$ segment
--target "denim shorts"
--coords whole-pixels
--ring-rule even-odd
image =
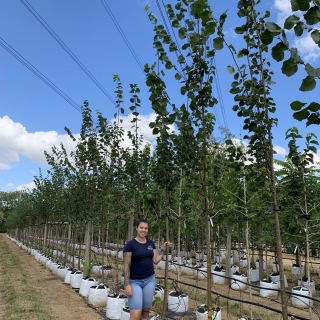
[[[155,283],[156,285],[155,275],[153,275],[145,279],[134,280],[130,279],[130,283],[132,290],[132,296],[128,297],[129,309],[132,310],[140,310],[144,308],[150,308],[152,304],[153,299],[155,290]]]

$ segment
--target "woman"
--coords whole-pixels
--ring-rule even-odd
[[[156,249],[153,241],[146,238],[149,226],[147,220],[141,219],[136,224],[137,236],[125,245],[123,251],[124,275],[124,280],[125,292],[128,298],[130,313],[130,320],[149,319],[149,312],[153,299],[155,287],[155,277],[153,264],[159,263],[164,256],[166,248],[169,244],[168,241],[163,244],[159,250]]]

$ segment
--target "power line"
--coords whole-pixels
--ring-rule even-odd
[[[53,90],[59,95],[75,109],[79,112],[81,113],[82,112],[80,106],[60,89],[54,84],[35,67],[27,60],[22,56],[13,48],[2,38],[0,36],[0,45],[9,53],[14,57],[21,63],[26,67],[35,75],[49,87]]]
[[[20,0],[22,3],[28,10],[38,21],[65,51],[98,87],[108,98],[116,107],[116,102],[108,92],[101,84],[83,64],[70,49],[54,31],[40,15],[32,6],[27,0]],[[130,44],[113,14],[107,4],[105,2],[105,7],[108,13],[112,19],[118,30],[123,37],[127,45],[134,56],[142,71],[144,70],[141,63]],[[139,129],[139,130],[146,139],[147,141],[153,140],[149,138]],[[129,116],[125,115],[130,121],[132,120]]]
[[[66,52],[72,59],[87,75],[97,86],[110,101],[116,106],[116,102],[108,92],[101,84],[92,74],[75,55],[70,49],[53,30],[39,14],[30,4],[27,0],[20,0],[21,2],[28,10],[38,21],[48,32],[58,43]]]
[[[144,69],[142,64],[129,41],[123,31],[112,12],[107,3],[106,0],[101,0],[101,2],[103,5],[108,14],[109,15],[120,34],[123,39],[125,42],[128,48],[132,54],[137,63],[143,73],[144,71]]]
[[[227,120],[225,113],[223,98],[222,96],[220,84],[218,73],[217,64],[216,66],[215,58],[214,58],[215,74],[215,80],[218,96],[218,98],[220,102],[220,107],[223,118],[223,121],[226,128],[228,129],[228,125]]]

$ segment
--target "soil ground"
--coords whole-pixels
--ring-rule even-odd
[[[0,319],[7,320],[15,319],[19,320],[26,319],[33,319],[37,320],[44,319],[48,320],[59,319],[64,320],[105,319],[105,309],[99,310],[94,309],[87,305],[84,299],[75,291],[58,279],[43,266],[36,261],[33,257],[21,249],[3,234],[0,234],[0,236],[7,244],[10,251],[18,260],[22,267],[22,273],[28,280],[28,285],[35,293],[40,305],[45,309],[46,317],[39,317],[32,313],[32,308],[26,309],[25,314],[18,317],[6,317],[6,311],[10,303],[8,295],[4,290],[0,291]],[[279,299],[274,299],[260,298],[258,290],[252,290],[251,300],[247,289],[245,292],[230,290],[227,285],[221,285],[213,284],[212,289],[221,295],[230,296],[247,301],[249,300],[281,310],[281,305]],[[223,320],[230,319],[238,320],[240,316],[247,317],[250,315],[248,304],[236,303],[226,299],[220,298],[216,303],[221,306]],[[205,301],[205,291],[195,288],[180,285],[181,289],[189,294],[189,309],[191,312],[186,315],[168,313],[167,318],[191,319],[195,318],[194,314],[195,308]],[[291,307],[291,302],[290,295],[288,295],[288,303],[289,313],[301,316],[306,319],[319,319],[320,307],[318,302],[314,303],[312,317],[310,315],[308,309],[302,310]],[[270,313],[259,307],[252,307],[254,319],[281,319],[281,314]],[[197,280],[192,276],[182,276],[181,281],[206,288],[206,280]],[[0,250],[0,277],[4,266],[3,255]],[[294,283],[297,279],[288,275],[289,271],[287,273],[288,282]],[[164,277],[164,271],[157,269],[157,277]],[[177,275],[169,271],[169,277],[173,279],[177,279]],[[314,275],[313,279],[316,280],[317,288],[320,283],[318,276]],[[288,268],[291,266],[291,261],[287,260]],[[315,297],[319,297],[320,293],[318,290]],[[20,284],[16,289],[22,289]],[[170,284],[174,283],[170,279]],[[15,278],[10,280],[14,282]]]

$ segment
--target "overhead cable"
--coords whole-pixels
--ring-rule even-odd
[[[110,101],[115,105],[117,105],[115,101],[109,93],[101,84],[92,74],[75,55],[70,49],[53,30],[46,22],[31,5],[27,0],[20,0],[22,3],[28,10],[38,21],[49,33],[58,43],[74,61],[87,75],[97,86]]]
[[[54,84],[35,67],[27,60],[23,57],[13,48],[2,38],[0,36],[0,45],[21,63],[26,67],[42,81],[59,95],[74,108],[79,112],[81,113],[81,107],[73,100],[61,90]]]
[[[106,1],[107,0],[101,0],[101,2],[103,5],[108,14],[109,15],[120,34],[133,56],[142,72],[144,71],[143,65],[138,57],[130,43],[116,19],[109,7]]]

